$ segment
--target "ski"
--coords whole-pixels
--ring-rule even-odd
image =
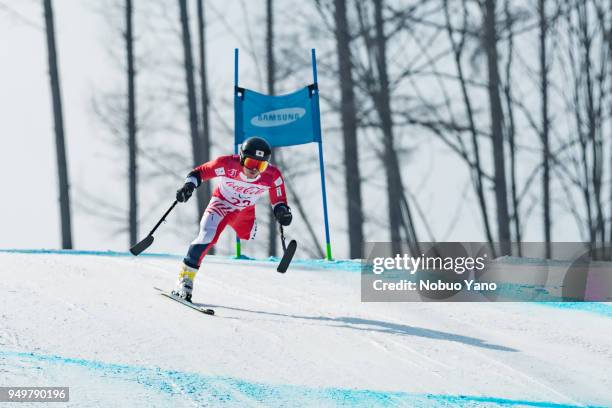
[[[182,304],[199,312],[209,315],[214,315],[215,311],[212,309],[203,307],[193,303],[185,300],[169,292],[156,287],[153,287],[162,295],[177,302]]]
[[[297,243],[295,240],[291,240],[287,246],[277,268],[277,272],[282,273],[286,272],[293,257],[296,251],[297,247]]]

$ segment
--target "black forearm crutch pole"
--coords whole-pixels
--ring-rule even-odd
[[[283,227],[284,226],[280,225],[280,234],[283,251],[286,251],[286,244]]]
[[[130,248],[130,252],[135,256],[139,255],[141,253],[146,249],[153,243],[154,239],[153,234],[156,230],[165,220],[168,215],[174,208],[179,201],[175,200],[169,209],[165,213],[149,233],[146,238],[145,238]]]

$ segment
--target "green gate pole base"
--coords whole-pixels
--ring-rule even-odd
[[[331,245],[332,244],[328,243],[326,245],[326,249],[327,259],[328,261],[332,261]]]
[[[237,240],[236,243],[236,258],[239,259],[241,258],[241,245],[239,240]]]

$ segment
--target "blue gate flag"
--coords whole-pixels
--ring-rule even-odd
[[[235,105],[236,111],[235,122],[235,145],[241,144],[248,137],[257,136],[266,139],[272,147],[289,146],[321,141],[320,123],[319,118],[318,93],[314,93],[315,85],[310,85],[290,94],[273,96],[263,94],[244,88],[237,88],[235,94]]]
[[[234,62],[234,152],[238,154],[238,147],[247,137],[257,136],[265,139],[273,147],[289,146],[316,142],[318,146],[319,162],[326,247],[326,259],[331,261],[332,257],[327,206],[319,101],[319,95],[315,49],[311,49],[313,83],[292,93],[284,95],[266,95],[238,86],[238,51],[236,47]],[[236,257],[241,258],[240,238],[236,238]]]

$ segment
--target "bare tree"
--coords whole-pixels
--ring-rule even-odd
[[[46,24],[46,35],[48,54],[48,61],[55,129],[59,188],[59,197],[62,237],[62,249],[72,249],[73,246],[72,239],[69,181],[65,142],[60,82],[57,57],[54,22],[52,0],[43,0],[45,24]]]
[[[584,4],[578,3],[576,7],[578,46],[581,60],[576,85],[581,95],[577,95],[578,103],[575,109],[583,109],[582,113],[577,111],[576,115],[583,152],[583,160],[587,166],[590,160],[590,168],[585,173],[586,184],[585,193],[591,192],[591,196],[586,200],[589,214],[590,222],[589,232],[591,243],[605,240],[605,229],[602,200],[603,155],[602,102],[605,61],[600,61],[601,72],[597,72],[597,67],[593,54],[596,40],[590,17],[589,3]],[[601,47],[607,47],[603,43]]]
[[[584,62],[584,81],[586,124],[586,138],[587,142],[590,146],[590,154],[592,159],[591,176],[595,216],[590,228],[593,241],[597,240],[597,235],[602,242],[605,236],[605,225],[603,221],[603,207],[601,199],[603,168],[603,139],[601,133],[602,129],[598,126],[601,122],[601,99],[596,97],[597,88],[595,67],[592,61],[593,45],[594,41],[589,15],[588,4],[578,4],[577,8],[579,31],[579,39],[583,54]]]
[[[514,59],[514,23],[515,17],[510,8],[511,0],[504,0],[504,16],[506,20],[507,51],[505,69],[505,80],[503,88],[506,106],[506,112],[508,119],[506,125],[506,131],[509,150],[509,160],[511,207],[512,211],[511,216],[511,222],[513,227],[514,233],[513,241],[519,244],[522,240],[520,202],[518,195],[517,167],[518,155],[515,118],[513,99],[513,83],[512,71]],[[518,244],[518,255],[520,256],[522,252],[522,247]]]
[[[458,42],[454,38],[455,28],[451,25],[451,20],[448,1],[444,0],[444,10],[446,22],[446,28],[453,54],[458,81],[461,89],[462,100],[465,107],[465,114],[467,118],[471,144],[472,154],[472,159],[466,154],[464,159],[470,167],[470,172],[477,199],[486,238],[489,243],[493,243],[493,236],[491,231],[484,185],[484,173],[482,169],[479,138],[474,111],[473,104],[468,91],[468,81],[464,72],[462,60],[466,41],[467,33],[468,15],[465,1],[462,2],[462,27],[459,29],[461,36]]]
[[[381,160],[386,177],[385,194],[387,194],[388,220],[391,240],[397,252],[404,238],[412,248],[418,240],[408,198],[410,194],[403,186],[395,139],[399,126],[395,121],[391,94],[410,73],[405,67],[401,65],[399,74],[396,66],[392,66],[393,76],[389,75],[390,66],[387,57],[387,47],[394,44],[395,36],[406,28],[408,17],[413,11],[413,7],[406,10],[396,11],[382,1],[376,2],[355,1],[351,2],[356,13],[356,29],[352,35],[349,29],[350,59],[339,58],[338,66],[321,64],[323,72],[333,75],[333,79],[337,81],[345,74],[338,71],[343,68],[342,62],[347,62],[354,77],[355,119],[356,128],[364,130],[364,135],[371,131],[372,135],[381,135],[382,149],[375,147],[368,152]],[[325,31],[334,35],[336,40],[334,53],[338,56],[338,28],[335,1],[315,1]],[[352,126],[343,117],[343,109],[349,109],[344,100],[343,87],[348,85],[341,80],[338,86],[340,90],[340,99],[336,100],[326,95],[322,95],[322,100],[341,117],[343,126],[341,130],[345,131],[344,126]],[[356,156],[349,158],[343,168],[348,174],[344,174],[345,184],[348,177],[357,176],[358,172],[351,170],[348,165]],[[365,218],[362,213],[361,224],[358,228],[362,229]],[[353,197],[349,205],[361,201]],[[310,29],[316,33],[322,31],[319,27]],[[351,185],[348,190],[355,189],[356,185]],[[392,63],[398,60],[392,59]]]
[[[393,251],[399,253],[401,241],[400,229],[406,222],[402,214],[402,205],[407,206],[407,201],[403,201],[404,190],[397,155],[394,144],[394,135],[390,93],[386,53],[387,39],[384,28],[383,11],[383,0],[374,0],[375,35],[375,61],[378,81],[375,102],[376,108],[380,119],[383,136],[384,154],[383,153],[387,182],[387,193],[389,217],[389,225]],[[411,234],[407,238],[417,241],[412,223],[410,223]]]
[[[563,18],[560,22],[560,26],[551,38],[556,42],[556,51],[563,82],[557,91],[565,103],[566,117],[570,125],[563,137],[564,150],[557,154],[551,153],[551,159],[567,197],[572,191],[569,186],[576,188],[582,198],[582,205],[579,209],[574,201],[573,207],[565,206],[575,218],[583,238],[592,245],[601,242],[606,242],[606,227],[608,220],[604,213],[603,193],[605,188],[612,189],[610,182],[604,180],[605,166],[612,164],[604,159],[605,151],[612,147],[610,140],[604,136],[604,124],[611,119],[606,116],[604,106],[607,94],[606,85],[609,80],[610,47],[606,39],[610,29],[607,25],[604,10],[603,2],[598,0],[590,0],[582,2],[567,1],[561,4]],[[554,91],[558,87],[550,86]]]
[[[210,150],[211,146],[210,139],[210,125],[209,102],[209,96],[207,72],[206,41],[206,22],[204,0],[197,0],[198,26],[199,49],[200,67],[200,92],[202,116],[202,161],[206,162],[210,160]],[[205,194],[205,201],[209,200],[211,196],[211,187],[208,182],[203,187]]]
[[[354,83],[352,69],[350,43],[350,36],[346,6],[346,0],[334,0],[335,31],[338,65],[338,80],[340,85],[341,95],[340,109],[344,147],[345,182],[347,206],[349,244],[350,258],[362,258],[363,232],[363,219],[361,195],[361,183],[358,154],[357,119],[354,90]]]
[[[178,0],[179,5],[182,39],[184,58],[184,65],[188,108],[193,160],[194,166],[200,165],[204,161],[202,143],[198,129],[198,115],[195,86],[191,36],[190,32],[189,23],[188,9],[186,0]],[[204,189],[197,189],[198,219],[205,208],[207,203]]]
[[[496,0],[484,0],[484,45],[487,57],[488,79],[488,91],[490,107],[492,146],[492,152],[494,163],[494,172],[497,222],[501,253],[505,255],[510,253],[510,227],[505,166],[503,127],[504,119],[500,94],[500,80],[498,66],[498,55],[497,46],[498,38],[496,18]]]
[[[266,0],[266,45],[267,67],[267,91],[269,95],[275,95],[275,77],[276,67],[274,55],[274,17],[273,0]],[[269,210],[268,235],[268,252],[269,256],[277,256],[277,227],[275,218],[271,209]]]
[[[541,119],[542,163],[543,169],[542,180],[543,198],[542,196],[544,237],[546,246],[546,257],[551,258],[551,233],[550,178],[550,153],[549,130],[548,95],[548,89],[549,83],[548,76],[547,47],[548,19],[546,13],[546,0],[538,0],[539,30],[539,52],[541,99]]]
[[[137,210],[138,206],[137,197],[137,147],[136,134],[137,130],[136,123],[136,104],[134,58],[133,13],[132,0],[126,0],[125,10],[126,24],[125,38],[127,63],[128,113],[127,127],[128,133],[128,141],[129,161],[128,168],[129,190],[129,238],[131,246],[138,242],[138,215]]]
[[[202,116],[201,136],[202,150],[202,161],[206,162],[210,160],[210,152],[211,148],[210,137],[209,93],[208,87],[207,68],[206,45],[206,22],[204,0],[197,0],[198,33],[199,45],[200,73],[200,92]],[[203,193],[205,202],[209,201],[212,195],[210,183],[206,183],[199,188],[204,191]],[[214,254],[215,248],[211,248],[208,254]]]
[[[612,0],[608,0],[607,13],[606,11],[605,2],[602,7],[598,8],[598,18],[601,26],[604,31],[604,38],[605,42],[604,46],[607,46],[608,57],[612,59]],[[612,63],[608,63],[608,104],[609,126],[609,131],[612,135]],[[612,186],[609,187],[609,208],[610,220],[608,242],[612,242]],[[609,173],[610,180],[612,180],[612,149],[609,149],[609,155],[608,159]]]

